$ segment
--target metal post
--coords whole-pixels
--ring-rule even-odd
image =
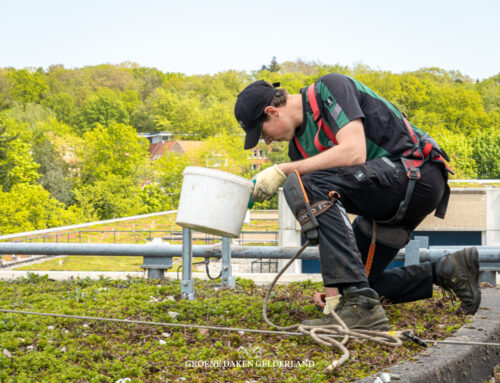
[[[488,283],[493,287],[497,286],[496,285],[496,271],[492,270],[485,269],[485,270],[480,271],[479,276],[479,281]]]
[[[406,246],[405,249],[404,266],[416,265],[420,263],[420,248],[428,248],[428,237],[424,236],[415,236],[415,239],[410,241]]]
[[[192,277],[192,231],[187,228],[183,228],[182,259],[182,270],[181,293],[181,299],[193,300],[195,299],[194,292],[194,285]]]
[[[222,284],[224,287],[235,288],[235,278],[232,274],[231,259],[231,238],[222,237],[222,271],[221,276],[222,280]]]

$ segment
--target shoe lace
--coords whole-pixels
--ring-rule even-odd
[[[455,308],[455,302],[459,301],[454,291],[449,287],[440,286],[441,291],[443,296],[443,298],[445,301],[449,301],[453,308]]]
[[[346,301],[346,299],[343,294],[340,298],[339,302],[336,307],[334,311],[337,313],[339,313],[342,309]]]

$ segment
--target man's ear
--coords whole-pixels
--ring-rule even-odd
[[[279,110],[275,107],[271,106],[267,106],[264,110],[264,113],[270,117],[274,117],[275,118],[279,117]]]

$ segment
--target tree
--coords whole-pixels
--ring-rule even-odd
[[[113,174],[125,178],[131,177],[138,183],[142,182],[144,170],[148,168],[148,143],[147,139],[139,137],[133,127],[127,125],[116,123],[112,123],[107,127],[98,124],[94,130],[86,133],[84,136],[84,146],[79,156],[83,161],[81,171],[81,177],[84,183],[92,183],[109,174]]]
[[[148,141],[137,136],[137,132],[130,126],[113,122],[107,127],[97,124],[95,128],[84,135],[84,145],[79,156],[82,160],[79,182],[75,185],[74,192],[78,204],[86,214],[95,216],[102,219],[138,214],[149,210],[144,204],[141,195],[141,185],[148,179],[152,178],[147,149]]]
[[[67,206],[71,205],[74,201],[74,196],[72,190],[72,183],[69,178],[69,166],[55,149],[48,138],[43,135],[33,144],[33,158],[40,166],[37,171],[40,175],[39,182],[45,189],[49,191],[52,197],[63,203]]]
[[[268,66],[264,65],[261,67],[261,71],[266,70],[270,72],[278,72],[280,69],[280,67],[277,61],[275,56],[273,56]]]
[[[50,96],[49,96],[44,100],[43,104],[51,109],[55,114],[58,120],[63,122],[67,124],[71,124],[75,123],[76,113],[75,102],[74,97],[70,94],[66,92],[59,92],[55,94]]]
[[[98,124],[107,127],[113,122],[125,124],[128,124],[129,120],[129,115],[123,103],[118,95],[113,90],[104,88],[100,90],[93,96],[86,100],[79,117],[79,126],[81,132],[86,132],[91,130]]]
[[[23,103],[36,102],[34,103],[40,102],[43,98],[45,93],[48,88],[42,74],[37,72],[32,73],[26,69],[15,71],[7,73],[7,77],[13,81],[10,89],[13,99]]]
[[[488,127],[490,128],[478,130],[470,137],[472,149],[472,155],[477,165],[477,177],[485,179],[500,179],[500,129],[496,126]]]
[[[5,173],[0,181],[0,184],[4,191],[10,191],[13,186],[20,183],[32,184],[36,183],[39,177],[38,170],[39,165],[34,161],[31,152],[31,146],[25,142],[21,142],[18,138],[10,142],[8,150],[5,153],[5,158],[0,159],[0,167]]]
[[[9,108],[12,104],[13,102],[10,90],[11,86],[11,79],[10,79],[4,74],[2,69],[0,69],[0,111]]]
[[[173,206],[177,206],[182,187],[183,173],[185,167],[192,165],[191,161],[186,154],[178,154],[171,152],[166,152],[161,158],[154,163],[155,170],[157,174],[158,183],[161,188],[170,201]]]
[[[459,133],[452,133],[446,130],[441,130],[434,135],[434,137],[442,149],[444,149],[450,158],[450,166],[455,173],[451,178],[460,179],[475,179],[477,176],[477,164],[473,155],[473,147],[469,137]]]
[[[24,183],[14,185],[10,192],[0,191],[0,207],[2,214],[0,217],[0,228],[1,234],[5,234],[36,230],[60,226],[82,222],[85,218],[81,211],[74,206],[67,208],[61,203],[50,197],[49,192],[44,189],[41,185],[32,185]]]
[[[12,137],[5,135],[6,127],[0,127],[0,185],[6,187],[11,182],[8,182],[8,177],[9,173],[15,165],[14,163],[9,161],[7,155],[9,147],[11,142],[18,137]]]
[[[250,159],[247,151],[243,150],[243,137],[226,135],[226,133],[216,137],[211,137],[207,139],[205,144],[193,156],[195,164],[199,166],[213,168],[217,169],[245,177],[250,175],[251,169]]]
[[[141,196],[141,188],[132,177],[123,177],[117,174],[112,174],[108,173],[96,180],[91,184],[82,184],[74,190],[75,194],[75,198],[80,208],[88,216],[92,216],[102,220],[140,214],[147,211],[143,204]]]

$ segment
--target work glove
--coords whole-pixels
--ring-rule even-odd
[[[253,179],[255,182],[255,186],[252,195],[252,202],[257,201],[270,199],[277,191],[279,187],[283,184],[286,179],[286,175],[279,169],[277,165],[272,166],[258,173]]]
[[[337,295],[332,297],[326,297],[326,293],[322,293],[316,292],[313,296],[313,301],[317,307],[317,308],[322,309],[323,313],[327,315],[331,313],[331,311],[335,309],[338,304],[340,300],[341,295]]]

